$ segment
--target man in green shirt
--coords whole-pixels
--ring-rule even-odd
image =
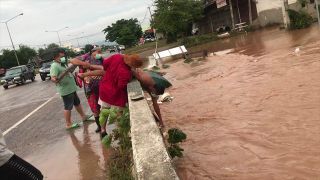
[[[74,105],[76,109],[78,113],[79,113],[83,120],[84,120],[88,119],[84,112],[80,102],[80,100],[76,92],[77,88],[74,77],[73,76],[70,72],[65,75],[64,77],[59,77],[66,71],[67,67],[67,61],[65,57],[65,53],[63,49],[59,48],[53,49],[52,55],[54,59],[52,64],[51,67],[50,72],[51,80],[56,84],[56,88],[58,92],[62,98],[64,103],[64,115],[66,122],[66,127],[67,129],[74,128],[79,126],[80,125],[76,123],[72,123],[71,118],[71,111]]]

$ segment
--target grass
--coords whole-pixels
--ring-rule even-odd
[[[210,34],[199,35],[186,37],[178,39],[178,41],[174,43],[167,44],[165,39],[159,40],[158,43],[158,51],[161,51],[169,49],[178,46],[184,45],[188,50],[189,51],[199,51],[204,49],[206,47],[200,46],[220,39],[221,38],[218,38],[216,33],[208,33]],[[125,54],[132,54],[134,53],[139,54],[142,56],[148,56],[153,54],[156,46],[156,42],[148,42],[150,43],[146,43],[143,45],[132,47],[124,51]],[[237,36],[237,35],[245,33],[246,32],[230,32],[230,37]],[[250,25],[249,27],[245,28],[247,32],[254,31]],[[186,63],[190,63],[189,59]]]
[[[130,49],[125,50],[125,54],[140,53],[144,52],[145,51],[154,49],[156,46],[156,42],[149,42],[142,45],[139,45],[134,47],[128,48]],[[158,41],[158,47],[162,47],[167,45],[165,39],[163,39]]]
[[[130,151],[125,151],[125,153],[121,153],[121,154],[117,151],[115,151],[111,156],[110,160],[108,164],[109,170],[109,177],[110,179],[129,180],[134,180],[134,178],[131,171],[132,169],[132,157]]]
[[[129,109],[127,108],[122,111],[122,115],[118,116],[119,111],[112,108],[108,110],[102,111],[101,110],[100,117],[104,116],[109,118],[109,124],[116,124],[116,128],[112,131],[112,133],[105,137],[102,141],[107,148],[111,148],[112,142],[117,143],[118,147],[113,147],[113,152],[111,157],[108,163],[109,165],[109,179],[129,180],[133,180],[132,171],[133,164],[132,157],[132,147],[130,133],[130,124]]]

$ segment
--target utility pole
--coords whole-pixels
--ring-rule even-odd
[[[281,2],[282,8],[282,10],[284,25],[287,30],[290,26],[290,21],[287,10],[288,10],[288,5],[289,7],[288,2],[288,0],[283,0],[282,4]]]
[[[47,30],[44,32],[53,32],[57,33],[58,38],[60,46],[61,48],[62,45],[60,37],[59,32],[70,27],[67,26],[58,30],[49,31]]]
[[[158,43],[158,39],[156,35],[156,31],[154,27],[151,25],[151,27],[153,30],[154,35],[155,37],[156,45],[155,49],[155,53],[157,53]],[[155,23],[151,12],[150,5],[148,8],[152,22]]]
[[[8,32],[9,36],[12,46],[14,53],[18,66],[20,66],[19,60],[17,55],[13,41],[11,35],[10,30],[9,32],[8,22],[19,16],[22,16],[23,14],[24,13],[20,13],[20,14],[15,16],[8,20],[4,22],[1,22],[5,24]]]
[[[318,11],[320,11],[319,7],[320,3],[319,0],[315,0],[317,13],[319,26],[320,26],[320,12]]]
[[[251,0],[248,0],[249,16],[249,22],[251,26],[252,22],[252,10],[251,7],[252,9],[251,4]]]
[[[235,29],[234,14],[233,13],[232,0],[229,0],[229,4],[231,17],[232,25],[232,29]]]

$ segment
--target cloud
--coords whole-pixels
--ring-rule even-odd
[[[25,14],[16,18],[8,23],[15,44],[20,44],[41,45],[59,41],[58,40],[56,33],[46,33],[45,30],[57,30],[69,25],[69,28],[60,32],[61,39],[64,40],[79,36],[85,35],[96,34],[115,21],[124,18],[136,18],[141,21],[144,17],[147,11],[147,7],[153,2],[150,0],[132,0],[128,1],[122,0],[89,0],[91,1],[83,0],[0,0],[0,21],[6,20],[22,12]],[[0,29],[0,48],[6,46],[10,46],[10,40],[4,24],[1,24]],[[95,36],[89,37],[89,41],[96,41],[103,40],[104,37],[103,32]],[[141,26],[148,27],[150,15],[147,13],[147,18]],[[77,42],[73,41],[71,42],[75,44]],[[72,37],[67,35],[74,35]]]

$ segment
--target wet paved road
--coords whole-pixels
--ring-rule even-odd
[[[62,101],[56,91],[53,83],[48,80],[43,83],[37,75],[36,81],[32,83],[30,82],[22,86],[11,86],[8,90],[0,89],[0,127],[4,132],[48,100],[49,102],[14,129],[5,135],[6,140],[9,148],[20,156],[28,160],[43,172],[44,176],[48,179],[70,180],[75,179],[92,179],[89,177],[96,177],[93,179],[106,179],[105,162],[108,153],[101,145],[99,136],[93,132],[96,127],[94,123],[89,123],[79,129],[69,132],[65,130],[65,123],[63,117],[63,106]],[[80,97],[85,110],[89,111],[83,92],[79,91]],[[78,121],[82,118],[73,110],[72,119]]]

